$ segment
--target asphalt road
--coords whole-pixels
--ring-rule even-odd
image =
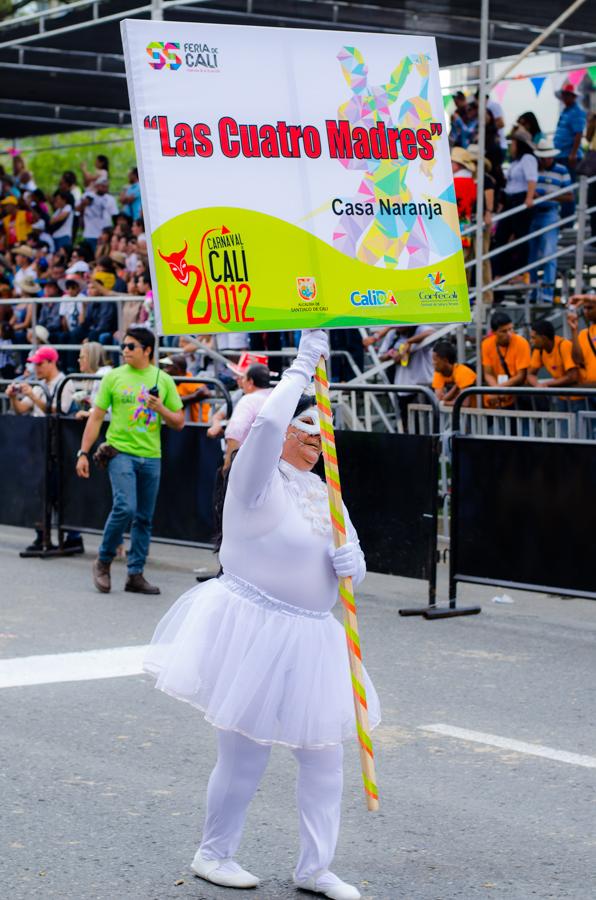
[[[492,604],[493,588],[466,586],[461,597],[484,606],[480,616],[432,622],[397,616],[399,605],[425,604],[423,583],[371,574],[359,593],[359,615],[365,661],[382,700],[384,718],[374,737],[382,809],[376,815],[365,811],[356,746],[347,747],[343,822],[334,871],[359,887],[366,900],[413,900],[567,898],[590,900],[596,895],[596,767],[595,695],[596,673],[596,602],[512,592],[513,605]],[[206,781],[214,760],[214,734],[197,711],[155,691],[149,676],[138,675],[0,687],[1,814],[0,819],[0,896],[16,900],[57,897],[66,900],[223,900],[234,897],[273,900],[301,897],[290,883],[297,845],[293,758],[278,748],[251,809],[239,860],[263,879],[257,891],[233,891],[213,887],[191,876],[187,867],[200,837]],[[193,567],[214,565],[208,552],[153,545],[147,575],[162,586],[162,596],[151,599],[123,593],[124,565],[115,563],[115,592],[101,596],[92,589],[89,570],[97,539],[86,537],[87,555],[63,560],[20,560],[18,552],[31,536],[25,531],[3,527],[0,531],[1,659],[133,646],[147,643],[162,612],[194,581]],[[503,737],[503,747],[423,730],[436,724]],[[534,756],[510,741],[549,747],[555,755]]]

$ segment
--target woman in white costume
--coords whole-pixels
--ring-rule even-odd
[[[207,788],[207,809],[202,841],[191,866],[195,874],[215,884],[241,888],[256,887],[260,880],[234,862],[248,807],[267,765],[272,743],[289,747],[298,761],[297,799],[300,821],[300,852],[294,876],[296,886],[339,900],[358,900],[359,892],[329,871],[339,831],[342,784],[342,741],[355,736],[355,718],[347,651],[342,627],[330,612],[338,597],[338,576],[352,576],[357,585],[367,571],[357,536],[346,512],[349,542],[337,551],[333,546],[325,485],[311,470],[320,456],[321,444],[317,410],[311,406],[300,412],[320,355],[328,357],[328,341],[324,331],[304,332],[296,358],[264,405],[231,468],[223,515],[223,538],[219,556],[224,574],[185,593],[158,624],[144,667],[158,678],[156,687],[199,708],[217,729],[218,757]],[[365,673],[371,728],[380,720],[378,697]]]

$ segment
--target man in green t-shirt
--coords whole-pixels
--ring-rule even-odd
[[[104,527],[103,539],[93,566],[94,586],[101,592],[106,593],[111,590],[110,566],[124,535],[131,522],[126,591],[148,594],[160,594],[159,588],[148,583],[143,574],[151,536],[152,522],[159,485],[161,461],[161,440],[160,431],[162,422],[177,431],[184,427],[184,414],[181,401],[172,378],[152,364],[156,337],[151,330],[140,326],[130,326],[121,345],[124,363],[103,377],[83,434],[81,448],[77,454],[76,470],[79,477],[89,478],[89,454],[98,437],[105,414],[111,407],[111,418],[105,441],[114,452],[107,465],[113,494],[112,509]]]

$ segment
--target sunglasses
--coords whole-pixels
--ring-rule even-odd
[[[128,349],[129,351],[133,351],[142,345],[138,344],[137,344],[133,342],[122,342],[120,345],[121,350],[124,350]]]

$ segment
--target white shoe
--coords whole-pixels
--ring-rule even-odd
[[[329,871],[318,872],[315,876],[303,880],[299,880],[294,876],[294,883],[298,888],[320,894],[334,900],[361,900],[361,895],[357,888],[340,880],[339,878]]]
[[[190,867],[193,873],[204,880],[221,886],[237,888],[253,888],[259,885],[259,878],[245,870],[231,859],[205,859],[199,849],[195,855]]]

